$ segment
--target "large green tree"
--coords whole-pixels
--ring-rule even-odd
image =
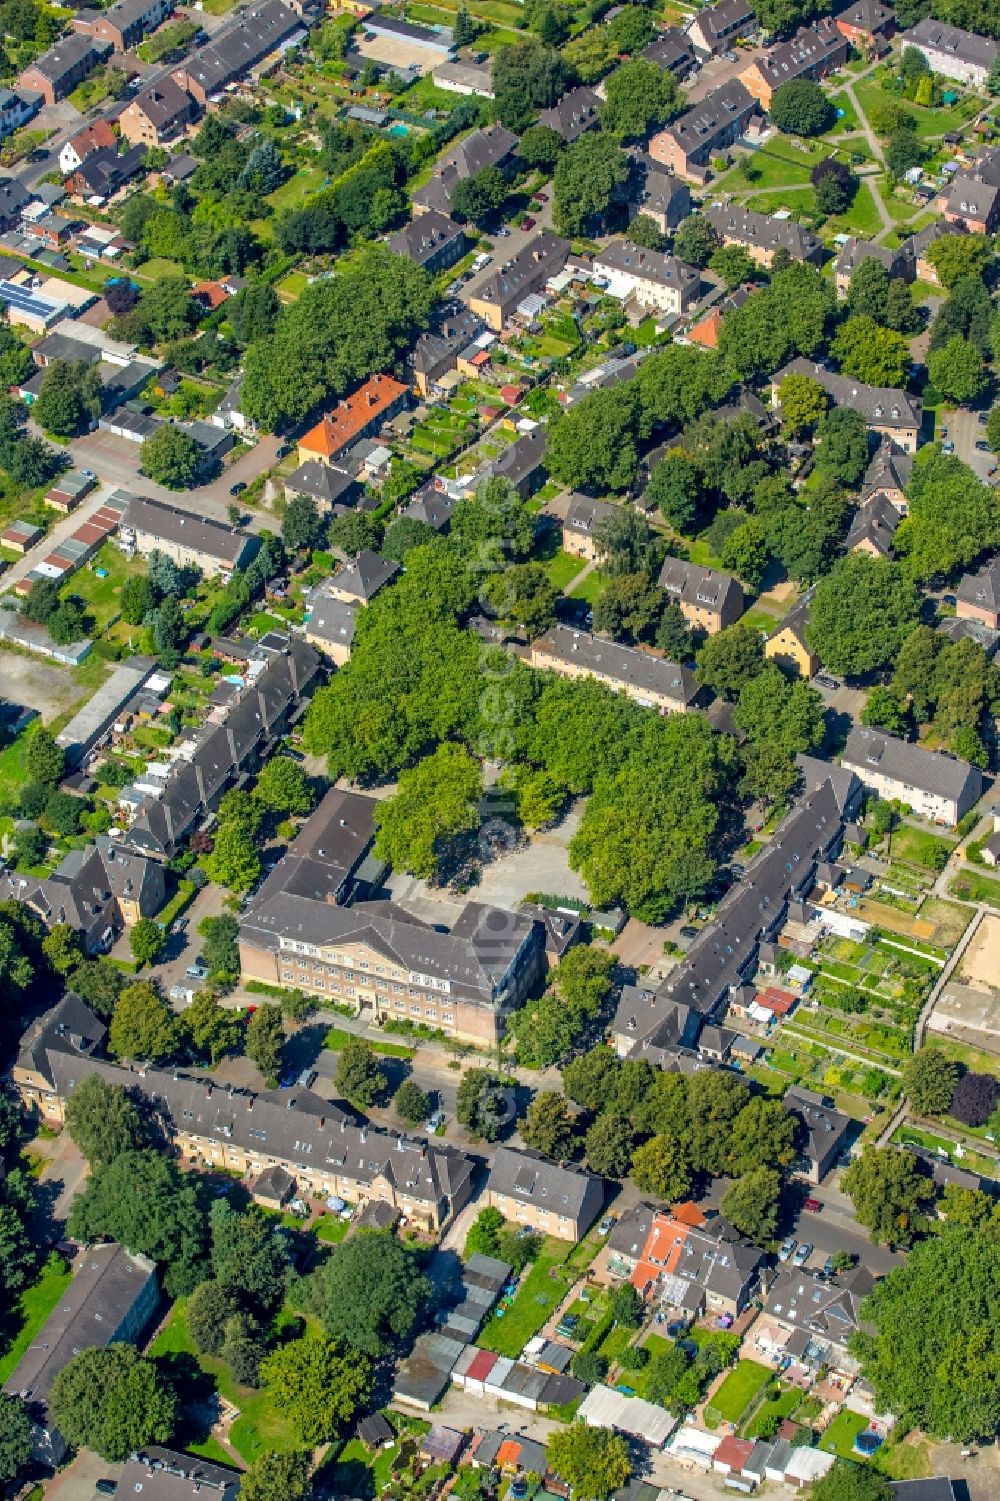
[[[638,58],[619,66],[605,84],[606,99],[601,119],[602,130],[609,132],[620,141],[646,139],[653,128],[665,124],[683,109],[683,95],[673,74],[654,63]]]
[[[93,1168],[98,1169],[125,1152],[135,1150],[143,1144],[146,1134],[144,1124],[136,1105],[122,1086],[109,1084],[97,1074],[91,1074],[80,1081],[65,1104],[65,1122],[67,1131]]]
[[[334,1340],[310,1335],[279,1346],[262,1362],[261,1384],[277,1406],[288,1415],[301,1441],[312,1446],[338,1436],[367,1398],[371,1388],[371,1363],[355,1349],[346,1350]]]
[[[363,1231],[335,1248],[310,1279],[310,1300],[328,1333],[357,1351],[376,1356],[407,1338],[414,1330],[430,1296],[430,1283],[419,1270],[413,1256],[391,1233]]]
[[[564,1097],[559,1091],[540,1091],[531,1102],[520,1125],[521,1138],[527,1147],[555,1160],[561,1160],[571,1156],[577,1141],[574,1116],[568,1107]]]
[[[120,1462],[151,1443],[166,1443],[172,1436],[177,1418],[177,1399],[155,1362],[143,1358],[129,1343],[113,1343],[108,1346],[82,1350],[55,1376],[48,1405],[55,1425],[70,1445],[92,1449],[109,1462]]]
[[[879,1410],[895,1412],[903,1423],[958,1442],[993,1437],[1000,1422],[1000,1247],[994,1237],[956,1226],[948,1226],[913,1249],[906,1261],[878,1283],[863,1305],[863,1329],[851,1337],[851,1349],[860,1361],[863,1375],[871,1383]]]
[[[924,1045],[905,1064],[902,1073],[903,1089],[913,1109],[920,1115],[941,1115],[949,1110],[958,1076],[958,1066],[938,1048]]]
[[[24,1401],[19,1396],[0,1393],[0,1482],[10,1482],[26,1472],[33,1448],[33,1425]]]
[[[607,1429],[575,1423],[554,1432],[547,1444],[546,1455],[549,1467],[570,1486],[574,1494],[583,1501],[605,1501],[610,1494],[625,1485],[631,1473],[631,1460],[627,1446],[621,1437]]]
[[[142,444],[140,472],[157,483],[172,489],[192,488],[197,478],[203,459],[203,451],[191,435],[170,423],[166,423]]]
[[[446,743],[400,777],[397,793],[377,805],[375,817],[377,829],[376,852],[395,867],[428,879],[436,876],[459,836],[475,830],[479,822],[479,804],[482,794],[482,776],[477,762],[460,746]]]
[[[857,552],[839,560],[828,575],[817,584],[810,611],[806,637],[826,667],[835,672],[853,675],[867,674],[893,659],[918,614],[919,599],[898,565]]]
[[[921,1172],[914,1156],[897,1148],[868,1146],[849,1166],[842,1178],[842,1188],[852,1200],[857,1221],[869,1230],[873,1242],[904,1246],[911,1244],[923,1226],[925,1212],[935,1193],[933,1181]]]
[[[556,228],[563,234],[582,235],[600,226],[621,194],[629,177],[629,160],[612,135],[599,131],[591,131],[581,136],[562,153],[556,166],[553,182],[553,214]]]
[[[162,1062],[177,1051],[180,1033],[177,1021],[156,985],[148,981],[140,981],[125,988],[117,1000],[108,1035],[108,1048],[116,1057]]]
[[[172,1296],[189,1293],[203,1275],[205,1227],[195,1182],[178,1171],[173,1161],[151,1150],[123,1152],[94,1171],[71,1207],[67,1225],[69,1234],[85,1243],[104,1238],[116,1239],[132,1251],[144,1254],[165,1266],[164,1286]]]

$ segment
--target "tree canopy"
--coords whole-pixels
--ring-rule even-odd
[[[376,1357],[412,1334],[430,1295],[430,1284],[417,1268],[412,1254],[391,1233],[364,1231],[336,1247],[310,1279],[310,1301],[331,1337],[344,1341],[353,1349]]]

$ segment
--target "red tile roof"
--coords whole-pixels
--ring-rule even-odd
[[[740,1472],[753,1450],[754,1445],[751,1440],[740,1439],[733,1435],[725,1437],[714,1452],[713,1461],[715,1465],[728,1465],[730,1470]]]

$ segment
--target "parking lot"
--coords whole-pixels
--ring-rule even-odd
[[[83,691],[75,680],[71,669],[44,662],[33,656],[22,655],[11,650],[0,650],[0,698],[7,703],[39,710],[46,721],[56,718],[77,705],[83,696]]]

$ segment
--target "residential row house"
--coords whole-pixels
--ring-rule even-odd
[[[358,1121],[308,1089],[255,1090],[221,1087],[205,1077],[138,1067],[131,1069],[102,1059],[97,1052],[104,1030],[95,1017],[82,1022],[78,997],[68,996],[43,1019],[44,1040],[33,1037],[22,1048],[13,1069],[13,1080],[26,1107],[52,1126],[64,1124],[66,1103],[82,1080],[95,1075],[110,1085],[123,1088],[139,1103],[183,1161],[191,1166],[255,1178],[276,1167],[290,1174],[300,1195],[336,1196],[361,1205],[383,1200],[427,1232],[438,1232],[464,1204],[471,1190],[473,1163],[464,1154],[431,1140],[404,1137]],[[64,1007],[71,1027],[81,1027],[91,1045],[88,1051],[75,1044],[80,1034],[68,1035],[59,1017]]]
[[[432,274],[438,274],[456,264],[465,254],[468,243],[464,230],[449,217],[433,209],[429,209],[389,237],[389,248],[396,254],[402,256]]]
[[[228,85],[250,74],[273,55],[280,54],[307,34],[299,15],[281,0],[259,0],[240,12],[235,20],[216,33],[206,45],[189,53],[183,62],[171,75],[201,106],[220,97]]]
[[[244,774],[255,772],[304,711],[307,699],[322,676],[321,659],[316,650],[300,637],[288,638],[274,631],[274,643],[242,666],[243,683],[225,705],[218,706],[185,744],[161,784],[137,797],[127,842],[156,858],[169,858],[217,807],[224,793]]]
[[[822,17],[810,26],[800,28],[792,39],[774,48],[764,57],[756,58],[739,76],[741,82],[765,111],[769,110],[775,90],[787,83],[798,80],[818,81],[843,66],[850,52],[850,43],[831,18]]]
[[[71,93],[112,51],[112,45],[72,31],[61,38],[22,72],[19,78],[19,87],[38,93],[46,105],[53,105]]]
[[[756,29],[757,23],[755,13],[747,0],[718,0],[717,4],[707,7],[696,13],[687,30],[688,39],[702,58],[709,57],[726,50],[738,39],[752,34]]]
[[[842,766],[851,770],[866,787],[885,800],[899,799],[920,815],[944,825],[954,826],[979,799],[983,790],[983,776],[978,767],[944,752],[930,750],[868,726],[854,726],[849,734],[841,760]]]
[[[167,76],[138,92],[121,113],[118,122],[121,136],[134,145],[142,144],[149,148],[166,146],[180,138],[197,117],[199,108],[194,98],[173,77]]]
[[[432,210],[446,216],[451,214],[451,197],[457,183],[476,176],[486,168],[495,168],[506,176],[513,174],[519,138],[502,125],[497,123],[474,131],[455,144],[436,164],[431,180],[413,193],[412,206],[415,217]]]
[[[633,168],[630,173],[628,211],[632,217],[642,214],[652,219],[663,236],[671,233],[691,213],[691,196],[689,187],[666,170],[664,166],[645,153],[634,153],[632,157]]]
[[[572,679],[592,678],[625,695],[643,707],[653,707],[664,713],[684,713],[702,703],[703,693],[692,671],[661,656],[565,625],[557,624],[532,641],[525,657],[531,666]]]
[[[532,238],[517,254],[494,271],[469,294],[468,305],[487,327],[499,333],[526,298],[543,291],[548,281],[563,271],[571,247],[568,241],[546,231]]]
[[[443,389],[442,383],[455,373],[476,379],[480,366],[489,360],[489,346],[496,337],[487,331],[484,322],[473,312],[456,304],[431,320],[430,327],[420,334],[408,358],[408,365],[415,388],[421,397],[428,397]],[[427,213],[419,222],[433,217]]]
[[[823,366],[798,356],[772,377],[772,398],[777,405],[781,384],[791,374],[804,375],[817,382],[831,399],[834,406],[849,406],[860,412],[868,430],[889,439],[906,453],[914,453],[919,443],[923,417],[923,405],[920,398],[897,389],[868,386],[852,377],[831,372]]]

